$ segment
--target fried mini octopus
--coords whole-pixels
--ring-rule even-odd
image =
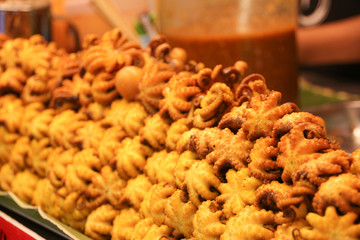
[[[119,211],[115,209],[110,205],[109,204],[105,204],[101,206],[92,211],[88,217],[87,218],[85,226],[85,234],[92,238],[96,240],[104,240],[108,239],[111,235],[112,229],[113,228],[112,223],[115,218],[119,213]]]
[[[196,206],[190,201],[188,197],[184,192],[180,190],[176,190],[166,201],[164,210],[165,212],[165,224],[174,229],[173,233],[174,237],[179,237],[183,236],[187,238],[191,236],[194,230],[193,225],[193,218],[197,210]]]
[[[360,180],[357,176],[350,173],[345,173],[338,176],[331,177],[325,182],[321,184],[318,191],[315,195],[313,201],[313,206],[316,212],[323,216],[325,211],[328,206],[333,206],[341,213],[345,214],[349,212],[353,212],[360,215]]]
[[[159,150],[164,149],[165,145],[166,138],[166,134],[170,126],[168,120],[163,118],[158,114],[155,114],[155,115],[147,117],[144,122],[145,123],[144,127],[141,129],[139,133],[141,142],[150,146],[155,150]]]
[[[326,131],[320,126],[316,124],[307,122],[308,123],[302,123],[295,126],[291,129],[289,133],[283,136],[278,144],[278,148],[280,153],[277,158],[278,166],[283,169],[281,177],[285,183],[295,183],[298,181],[305,179],[310,180],[311,183],[315,184],[319,184],[319,181],[323,181],[323,175],[327,176],[341,173],[342,170],[346,171],[350,168],[349,158],[347,158],[341,153],[338,155],[330,152],[335,148],[326,137]],[[306,164],[311,165],[311,160],[313,163],[312,168],[306,168],[301,165]],[[321,162],[316,161],[320,159],[324,158]],[[335,159],[330,157],[335,154]],[[338,160],[337,157],[341,157]]]
[[[231,168],[238,170],[246,166],[247,164],[249,153],[253,145],[251,142],[246,139],[244,132],[240,131],[236,134],[233,134],[229,129],[210,128],[197,132],[191,136],[190,141],[190,148],[195,150],[198,154],[200,158],[205,159],[210,164],[214,165],[214,169],[216,174],[220,179],[224,180],[225,176],[227,170]]]
[[[310,213],[306,216],[306,220],[308,221],[311,226],[301,228],[301,238],[308,240],[316,240],[337,239],[341,239],[354,240],[360,238],[360,224],[355,224],[358,215],[353,212],[349,212],[342,216],[337,213],[335,207],[329,205],[324,212],[324,216],[321,216],[315,213]]]
[[[196,80],[188,76],[182,77],[178,75],[174,75],[169,81],[167,86],[164,88],[163,93],[164,99],[161,100],[159,105],[160,109],[159,114],[163,116],[168,116],[174,121],[178,120],[182,118],[186,118],[193,105],[192,101],[197,94],[201,92],[200,88],[196,86]]]
[[[146,110],[150,114],[155,114],[159,109],[160,101],[164,98],[162,93],[164,89],[167,85],[167,83],[170,79],[175,73],[172,68],[168,64],[160,62],[161,63],[155,62],[150,64],[150,66],[146,67],[143,75],[142,79],[139,84],[139,93],[137,97],[140,101]]]
[[[0,96],[0,124],[4,125],[9,132],[12,133],[18,132],[21,124],[21,120],[23,115],[23,110],[24,110],[22,101],[14,95],[10,94],[8,94],[4,96]]]
[[[147,160],[146,167],[145,165],[144,171],[149,178],[149,179],[153,184],[165,182],[172,184],[175,184],[175,178],[174,174],[177,163],[179,156],[179,154],[175,151],[170,152],[168,153],[164,150],[163,150],[159,152],[154,152],[154,154],[150,157]]]
[[[135,226],[141,219],[138,212],[133,208],[123,208],[122,210],[121,208],[119,215],[116,216],[113,222],[113,227],[111,233],[111,239],[114,240],[131,240],[131,235]]]
[[[260,180],[250,176],[250,172],[248,168],[243,168],[238,171],[231,169],[226,173],[226,183],[221,183],[219,187],[220,195],[216,199],[217,202],[222,205],[222,211],[224,212],[224,216],[228,219],[241,211],[241,209],[248,205],[252,205],[255,204],[255,191],[263,184]]]
[[[273,212],[262,209],[261,210],[252,205],[244,208],[235,216],[229,219],[225,227],[224,233],[220,236],[220,240],[243,239],[265,240],[272,238],[274,234],[273,231],[274,220],[274,216]]]
[[[303,187],[295,186],[291,186],[284,183],[280,183],[276,181],[272,181],[271,183],[260,186],[255,192],[255,200],[254,205],[262,209],[272,210],[276,215],[276,222],[289,222],[305,217],[307,211],[307,205],[309,201],[308,195],[312,196],[314,194],[314,190]]]
[[[88,202],[90,208],[98,207],[105,203],[110,203],[112,207],[117,208],[115,209],[120,209],[121,205],[120,198],[122,194],[122,189],[125,187],[126,183],[124,180],[119,177],[117,172],[112,170],[110,166],[106,165],[101,170],[99,175],[97,175],[91,179],[91,183],[88,185],[84,193],[87,198],[89,199]]]
[[[7,68],[0,76],[0,95],[11,92],[18,94],[21,94],[26,83],[27,77],[24,72],[20,68],[16,67],[10,67],[12,68]]]
[[[106,105],[110,104],[112,101],[118,97],[118,93],[115,87],[115,82],[114,75],[110,73],[102,72],[95,76],[95,78],[91,86],[91,92],[93,97],[95,101],[101,104]]]
[[[145,240],[162,239],[168,239],[171,235],[172,229],[165,225],[163,225],[159,226],[155,224],[151,218],[144,218],[146,219],[141,219],[135,226],[131,235],[131,239],[141,239]]]
[[[197,108],[194,112],[194,118],[193,123],[194,127],[201,129],[206,129],[204,128],[215,126],[221,118],[223,114],[227,112],[231,106],[233,102],[233,94],[231,90],[228,86],[223,83],[214,83],[210,89],[202,99],[200,104],[200,108]]]

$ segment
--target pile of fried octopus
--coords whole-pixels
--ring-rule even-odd
[[[12,192],[25,202],[38,206],[49,214],[94,239],[130,240],[141,239],[326,239],[360,239],[360,149],[349,155],[327,136],[325,124],[321,118],[300,110],[294,103],[280,103],[281,93],[267,89],[264,77],[259,74],[246,75],[247,64],[241,60],[229,67],[219,65],[211,69],[200,63],[187,60],[186,52],[179,48],[172,48],[162,36],[153,39],[145,49],[130,41],[117,28],[99,37],[92,35],[85,37],[81,51],[69,54],[36,35],[28,39],[0,37],[0,188]]]

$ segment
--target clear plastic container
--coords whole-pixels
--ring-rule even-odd
[[[198,0],[194,1],[172,0],[155,0],[153,3],[156,27],[159,33],[165,35],[172,46],[179,46],[187,50],[189,58],[204,62],[206,66],[212,67],[219,63],[227,66],[232,65],[238,60],[245,60],[249,66],[247,73],[259,73],[265,76],[269,88],[283,93],[283,101],[297,102],[298,90],[298,70],[296,40],[297,16],[297,0]]]

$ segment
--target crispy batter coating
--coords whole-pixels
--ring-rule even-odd
[[[98,122],[90,120],[87,121],[85,121],[84,125],[76,130],[74,139],[74,143],[77,147],[78,145],[80,149],[85,149],[92,148],[97,150],[99,148],[100,142],[102,139],[105,131]]]
[[[73,105],[73,109],[77,109],[81,106],[86,106],[92,102],[93,100],[91,92],[91,86],[89,82],[88,82],[78,74],[77,74],[73,76],[72,75],[72,79],[66,79],[62,81],[60,85],[55,88],[52,93],[52,97],[50,103],[50,107],[59,108],[68,103]]]
[[[251,161],[248,166],[252,175],[259,179],[263,181],[267,181],[276,180],[280,179],[281,174],[281,170],[278,166],[276,161],[279,151],[277,147],[277,143],[278,143],[275,139],[270,137],[262,138],[257,139],[250,153],[250,159]]]
[[[101,122],[102,119],[104,118],[106,110],[108,110],[107,106],[104,106],[96,102],[92,102],[85,106],[82,106],[79,110],[79,112],[83,112],[90,120]]]
[[[194,230],[193,235],[195,239],[214,240],[219,239],[220,235],[224,233],[225,229],[225,225],[222,221],[222,216],[223,214],[218,205],[215,201],[208,200],[204,202],[200,205],[193,218],[193,224]]]
[[[46,173],[48,168],[48,158],[53,149],[50,144],[50,142],[49,138],[42,138],[41,140],[37,140],[35,139],[31,140],[28,154],[28,158],[26,159],[28,168],[29,168],[40,177],[46,177]]]
[[[133,208],[123,208],[122,210],[121,208],[119,215],[116,216],[113,222],[113,226],[111,234],[111,240],[131,240],[131,235],[133,231],[135,226],[141,219],[138,212]]]
[[[223,208],[222,210],[226,218],[229,218],[235,215],[241,211],[241,209],[248,205],[253,205],[255,202],[255,193],[258,188],[262,185],[262,182],[254,177],[250,176],[250,172],[248,168],[243,168],[238,171],[231,169],[226,173],[226,183],[221,183],[219,187],[220,195],[216,199],[217,202],[221,204]]]
[[[326,138],[326,134],[321,126],[312,123],[306,122],[295,126],[291,129],[289,133],[283,136],[278,144],[278,147],[280,152],[277,158],[277,162],[279,167],[283,169],[281,177],[284,182],[289,183],[296,182],[295,176],[300,166],[305,163],[312,159],[316,159],[320,157],[324,151],[332,148],[330,141]]]
[[[328,206],[333,206],[341,213],[345,214],[349,212],[354,212],[360,215],[360,180],[357,176],[350,173],[345,173],[338,176],[331,177],[325,182],[321,184],[318,191],[315,195],[313,201],[313,206],[316,212],[323,216],[325,211]]]
[[[143,200],[148,191],[151,189],[152,185],[148,178],[144,174],[140,174],[142,175],[138,175],[136,178],[130,179],[127,182],[127,183],[126,187],[122,190],[122,193],[120,199],[120,203],[124,206],[128,206],[132,207],[138,211]]]
[[[142,79],[139,84],[139,93],[137,97],[144,107],[149,114],[155,114],[159,109],[160,101],[164,98],[162,93],[167,84],[170,79],[175,73],[170,65],[162,62],[158,62],[152,61],[149,66],[144,69],[144,73]]]
[[[307,209],[305,205],[301,207],[301,210],[296,207],[307,203],[307,195],[312,195],[315,193],[313,191],[307,188],[302,188],[295,186],[291,186],[284,183],[280,183],[276,181],[272,181],[271,183],[265,184],[259,187],[255,192],[255,200],[254,205],[262,209],[271,210],[279,217],[280,221],[290,222],[300,218],[303,218],[307,212]]]
[[[10,156],[11,151],[14,145],[19,137],[19,135],[15,133],[11,133],[7,131],[6,127],[0,125],[0,167],[4,164],[8,163]]]
[[[119,176],[124,179],[134,178],[143,172],[146,162],[147,157],[151,156],[153,152],[151,148],[145,145],[140,142],[140,137],[136,136],[138,137],[132,138],[126,138],[121,142],[121,147],[116,150],[116,155],[114,159]]]
[[[178,153],[182,153],[187,150],[194,151],[193,147],[190,144],[192,143],[191,139],[193,135],[194,135],[201,130],[198,129],[196,128],[191,128],[191,129],[182,133],[176,145],[176,150]]]
[[[150,181],[154,184],[158,183],[167,182],[165,183],[175,184],[175,178],[174,174],[177,164],[179,158],[179,154],[175,151],[170,152],[168,153],[164,150],[163,150],[159,152],[154,152],[154,154],[150,157],[147,160],[146,167],[145,165],[144,171],[148,177]]]
[[[175,121],[186,117],[191,109],[193,105],[192,101],[197,94],[201,91],[196,85],[195,79],[186,76],[182,77],[179,75],[174,75],[169,81],[167,86],[164,88],[163,93],[164,99],[161,100],[159,105],[160,109],[159,114],[163,116],[170,116],[171,119]]]
[[[112,170],[110,166],[106,165],[100,170],[100,175],[96,175],[91,179],[91,183],[86,187],[85,194],[89,200],[90,208],[97,207],[107,202],[111,204],[111,206],[119,210],[121,206],[120,198],[122,194],[122,189],[125,187],[126,183],[124,180],[119,177],[117,172]]]
[[[41,77],[34,75],[30,77],[27,80],[21,95],[22,100],[27,104],[29,103],[36,102],[47,103],[50,101],[51,97],[51,90],[47,81]]]
[[[91,86],[91,92],[93,97],[95,101],[101,104],[106,105],[110,104],[112,101],[118,97],[118,93],[115,87],[115,80],[114,75],[109,73],[103,72],[101,72],[95,76],[95,78]]]
[[[76,147],[75,141],[76,132],[79,128],[83,127],[87,119],[86,115],[81,113],[77,113],[71,110],[67,110],[62,112],[54,117],[49,127],[49,135],[52,146],[56,147],[57,146],[61,146],[67,149],[74,147]]]
[[[291,129],[296,126],[303,123],[311,123],[317,125],[320,129],[319,131],[326,135],[326,126],[325,121],[321,118],[310,113],[306,112],[294,112],[284,116],[280,119],[275,122],[273,129],[273,137],[279,140],[284,135],[290,132]]]
[[[218,189],[221,182],[217,176],[216,176],[214,171],[211,165],[205,161],[195,161],[191,166],[189,170],[185,172],[184,182],[182,186],[183,190],[188,193],[190,199],[197,208],[203,200],[213,200],[220,194]]]
[[[180,139],[182,134],[190,129],[189,126],[189,119],[187,119],[183,118],[174,122],[172,122],[168,130],[167,129],[165,144],[167,151],[172,151],[176,150],[177,143],[178,143]]]
[[[156,225],[161,226],[165,221],[165,212],[164,212],[166,200],[176,191],[176,187],[174,185],[167,183],[160,183],[152,186],[150,190],[146,194],[140,206],[139,212],[141,218],[151,218]]]
[[[193,124],[195,128],[203,129],[217,125],[218,121],[220,120],[224,113],[228,111],[231,106],[233,102],[233,94],[230,88],[226,84],[222,83],[214,83],[210,89],[202,99],[200,104],[200,108],[197,108],[194,112],[194,117]]]
[[[0,188],[5,191],[10,191],[11,189],[11,185],[15,178],[16,173],[9,163],[5,163],[7,164],[2,165],[0,169]]]
[[[10,94],[8,94],[4,96],[0,96],[0,124],[4,125],[10,133],[14,133],[18,131],[20,127],[24,109],[22,101],[14,95]]]
[[[193,163],[194,163],[198,160],[200,160],[197,154],[193,152],[190,151],[186,151],[180,154],[175,167],[174,175],[176,184],[178,188],[181,188],[184,182],[186,173],[189,170]]]
[[[226,171],[231,168],[238,170],[246,166],[248,162],[249,152],[253,145],[250,141],[247,140],[244,132],[240,131],[236,134],[233,134],[229,129],[209,128],[202,131],[195,133],[190,139],[190,145],[198,154],[201,158],[205,158],[207,162],[214,165],[214,169],[217,176],[223,180],[225,177]]]
[[[196,206],[191,202],[185,192],[180,190],[176,190],[167,200],[165,204],[165,224],[174,229],[173,233],[174,237],[178,237],[182,236],[189,237],[193,234],[193,218],[197,210]]]
[[[25,170],[17,173],[11,185],[11,191],[16,194],[19,198],[28,203],[32,201],[37,184],[40,179],[37,175],[33,173],[30,170],[26,169]]]
[[[300,219],[293,222],[287,223],[282,224],[277,227],[275,232],[274,233],[274,237],[270,239],[273,240],[285,240],[294,239],[294,240],[298,239],[302,239],[301,236],[300,229],[304,227],[308,226],[308,225],[307,221],[303,219]]]
[[[358,215],[353,212],[349,212],[342,216],[337,214],[335,207],[330,206],[326,208],[324,216],[319,215],[315,213],[308,213],[306,219],[309,223],[311,227],[305,227],[301,228],[301,235],[304,239],[309,240],[345,239],[350,240],[360,239],[360,224],[356,224],[355,222],[358,217]]]
[[[26,136],[22,136],[20,137],[19,137],[11,150],[9,161],[10,166],[12,167],[15,172],[23,171],[27,166],[27,160],[30,149],[30,138]]]
[[[145,123],[144,127],[141,129],[139,133],[141,142],[150,146],[154,149],[156,150],[160,150],[164,149],[165,145],[166,137],[167,130],[168,130],[170,126],[169,121],[163,118],[158,114],[155,114],[155,115],[147,117],[144,122]]]
[[[102,138],[99,143],[98,151],[99,157],[104,164],[110,164],[114,158],[115,156],[116,149],[120,148],[121,146],[121,141],[124,137],[125,139],[126,134],[121,126],[115,126],[105,130],[104,134]]]
[[[94,149],[87,149],[77,152],[74,156],[73,163],[68,165],[67,166],[65,180],[65,185],[68,192],[72,192],[81,193],[85,191],[87,187],[87,183],[89,182],[98,175],[102,167],[103,166]]]
[[[42,103],[38,102],[34,102],[24,106],[23,117],[23,121],[22,119],[21,124],[19,130],[20,134],[30,136],[30,133],[32,126],[33,128],[32,123],[33,119],[37,116],[44,110],[45,110],[45,105]]]
[[[58,148],[53,148],[52,152],[49,154],[47,164],[48,164],[47,173],[46,172],[47,177],[52,185],[57,188],[63,187],[65,183],[67,168],[68,165],[73,163],[73,161],[75,154],[80,150],[76,148],[74,148],[66,149],[66,150],[61,147],[56,147]]]
[[[2,45],[2,47],[0,51],[0,61],[1,65],[3,65],[7,68],[19,66],[20,65],[19,52],[22,48],[24,48],[25,43],[27,40],[23,38],[16,38],[14,39],[5,41]]]
[[[259,210],[254,206],[246,206],[235,216],[229,219],[226,225],[224,233],[220,237],[221,240],[240,239],[244,239],[264,240],[272,238],[274,234],[271,225],[275,224],[274,223],[274,215],[271,211],[267,211],[263,209]]]
[[[39,140],[50,136],[49,131],[49,126],[51,123],[55,115],[55,113],[54,109],[48,109],[50,108],[46,109],[45,109],[39,113],[32,119],[31,124],[27,129],[28,136],[33,137]]]
[[[93,74],[95,74],[102,71],[107,72],[111,72],[115,70],[118,66],[116,53],[113,50],[110,46],[106,45],[107,46],[101,45],[95,45],[87,48],[83,53],[82,59],[84,66],[86,70],[87,71]]]
[[[134,230],[131,235],[131,240],[159,240],[171,236],[172,229],[165,225],[163,225],[159,226],[155,224],[151,218],[144,218],[146,219],[142,219],[135,225]]]
[[[119,213],[119,211],[115,209],[110,205],[109,204],[105,204],[93,210],[87,218],[85,226],[85,234],[92,238],[96,240],[105,240],[110,238],[113,226],[112,227],[112,223],[115,218]]]
[[[0,76],[0,95],[11,92],[18,94],[21,94],[25,85],[27,78],[26,74],[23,72],[21,68],[15,67],[10,67],[5,70]]]

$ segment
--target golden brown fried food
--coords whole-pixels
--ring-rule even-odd
[[[281,177],[284,182],[289,183],[295,183],[295,176],[298,169],[301,165],[313,159],[317,159],[326,151],[332,148],[332,144],[326,137],[326,133],[322,127],[316,124],[307,122],[295,126],[291,129],[289,133],[283,136],[278,144],[279,152],[277,159],[278,166],[283,169]]]
[[[25,170],[17,173],[11,185],[11,191],[17,195],[20,199],[28,203],[32,201],[37,184],[40,179],[37,175],[31,172],[31,171],[27,169]]]
[[[193,163],[194,163],[198,160],[200,160],[197,154],[193,152],[189,151],[185,151],[179,155],[179,157],[177,161],[174,173],[175,181],[178,188],[181,188],[184,182],[186,173],[189,170]]]
[[[143,69],[139,67],[135,66],[125,66],[122,68],[116,73],[115,78],[115,87],[117,92],[121,97],[126,99],[130,101],[135,99],[139,93],[139,84],[142,78],[143,73]]]
[[[11,185],[15,178],[16,173],[9,163],[5,163],[7,164],[2,165],[0,169],[0,188],[5,191],[10,191],[11,189]]]
[[[231,169],[226,173],[226,183],[221,183],[219,187],[220,195],[215,200],[222,205],[222,210],[226,218],[229,218],[235,215],[241,211],[241,209],[248,205],[255,205],[255,193],[258,188],[262,185],[262,182],[254,177],[250,176],[250,172],[248,168],[243,168],[238,171]]]
[[[46,108],[44,104],[39,102],[33,102],[35,103],[31,103],[24,106],[23,117],[22,116],[23,119],[20,126],[19,131],[22,135],[26,135],[30,136],[31,128],[33,127],[32,124],[33,119],[38,116],[41,112],[45,110]]]
[[[341,239],[354,240],[360,238],[360,224],[356,224],[355,222],[358,217],[358,215],[353,212],[349,212],[342,216],[337,213],[335,208],[329,205],[324,213],[324,217],[315,213],[310,213],[305,217],[308,222],[312,226],[308,227],[301,228],[301,237],[307,240],[314,240]]]
[[[88,182],[89,182],[98,175],[102,167],[103,166],[94,149],[86,149],[76,153],[74,156],[73,163],[68,165],[67,166],[65,180],[65,185],[68,192],[82,193],[86,190]]]
[[[8,94],[4,96],[0,96],[0,124],[4,125],[10,133],[13,133],[18,132],[20,127],[24,109],[22,101],[14,95],[10,94]]]
[[[96,45],[88,47],[83,53],[82,58],[82,59],[84,66],[86,70],[87,71],[93,74],[95,74],[102,71],[107,72],[111,72],[115,70],[119,67],[116,54],[112,47],[108,45]]]
[[[8,163],[10,156],[10,154],[14,145],[19,137],[19,135],[15,133],[9,133],[5,127],[0,125],[0,167],[4,164]]]
[[[191,202],[185,192],[180,190],[176,190],[167,200],[165,204],[165,224],[170,227],[174,229],[173,233],[174,237],[181,237],[179,236],[189,237],[193,234],[193,218],[197,210],[196,206]]]
[[[25,74],[20,68],[16,67],[10,67],[5,70],[0,76],[0,95],[2,95],[11,92],[18,94],[21,94],[25,85],[27,78]]]
[[[167,84],[170,79],[175,73],[171,67],[171,66],[165,63],[152,61],[149,66],[144,69],[144,73],[142,79],[139,84],[139,93],[137,97],[142,104],[145,108],[147,112],[151,114],[155,114],[159,109],[160,101],[164,98],[162,93]]]
[[[173,151],[168,153],[164,150],[163,150],[159,152],[154,152],[154,154],[147,159],[147,162],[144,171],[148,177],[150,181],[154,184],[158,183],[167,182],[165,183],[175,184],[175,178],[174,173],[178,161],[179,155],[176,151]]]
[[[144,144],[146,144],[150,146],[155,150],[160,150],[164,149],[165,145],[166,138],[166,134],[170,126],[169,121],[166,119],[162,118],[159,114],[155,114],[155,115],[147,117],[144,122],[145,124],[143,128],[139,131],[140,141]]]
[[[217,176],[216,176],[214,171],[211,165],[205,161],[195,161],[190,168],[185,174],[184,182],[182,186],[183,190],[189,194],[189,198],[197,208],[203,200],[214,200],[220,193],[218,189],[221,182]]]
[[[259,209],[254,206],[246,206],[235,216],[229,219],[226,225],[224,233],[220,237],[221,240],[240,239],[245,239],[264,240],[272,238],[274,234],[271,227],[274,223],[274,215],[271,211],[267,211],[263,209]]]
[[[183,118],[174,122],[172,122],[168,130],[167,129],[165,144],[167,152],[168,151],[172,151],[176,150],[177,143],[178,143],[180,139],[182,134],[190,129],[189,124],[190,126],[189,119],[187,119]]]
[[[234,99],[233,94],[230,88],[226,84],[222,83],[214,83],[210,89],[202,99],[200,103],[200,108],[197,108],[194,112],[194,117],[193,124],[195,128],[203,129],[217,125],[218,121],[222,118],[223,114],[227,112],[231,106]]]
[[[356,149],[351,155],[351,159],[352,159],[351,163],[350,172],[359,177],[360,175],[360,148],[358,149]]]
[[[141,240],[139,239],[146,240],[158,240],[172,236],[171,235],[172,229],[165,225],[163,225],[159,226],[155,224],[151,218],[144,218],[146,219],[141,219],[136,225],[131,235],[131,240]]]
[[[116,149],[117,149],[121,147],[121,141],[125,138],[126,134],[122,128],[121,126],[115,126],[105,130],[104,134],[102,138],[99,143],[98,152],[100,160],[105,164],[110,164],[113,160],[116,154],[115,155]]]
[[[96,75],[95,78],[92,83],[91,88],[91,93],[95,101],[101,104],[106,105],[110,104],[112,101],[118,97],[118,93],[115,87],[115,77],[112,73],[101,72]]]
[[[113,222],[113,226],[111,234],[111,240],[131,240],[131,235],[133,231],[135,226],[141,219],[138,212],[133,208],[123,208],[122,210],[121,208],[119,215],[116,216]]]
[[[77,109],[81,106],[86,106],[92,102],[93,100],[91,92],[91,86],[89,82],[88,82],[78,74],[72,76],[72,79],[66,79],[61,81],[61,85],[55,88],[52,93],[52,97],[50,103],[50,107],[60,108],[64,105],[68,104],[72,104],[73,109]]]
[[[13,147],[10,154],[9,163],[12,168],[15,172],[23,171],[27,166],[27,160],[30,149],[30,138],[26,136],[22,136],[18,138]]]
[[[301,228],[308,226],[307,220],[301,219],[293,222],[287,223],[282,224],[277,227],[275,232],[274,233],[274,237],[270,239],[273,240],[277,240],[302,239],[302,237],[300,231]]]
[[[105,240],[110,238],[113,226],[112,227],[112,223],[115,218],[119,213],[119,211],[115,209],[110,205],[109,204],[105,204],[93,210],[87,218],[85,226],[85,234],[92,238],[96,240]]]
[[[124,179],[134,178],[143,172],[146,162],[147,157],[151,156],[153,152],[151,148],[145,145],[140,143],[140,137],[136,136],[138,137],[132,138],[126,138],[121,142],[121,147],[116,150],[116,155],[114,159],[114,164],[115,164],[120,177]]]
[[[51,146],[49,138],[42,138],[41,140],[37,140],[35,139],[31,140],[30,144],[30,148],[28,154],[28,156],[26,160],[26,164],[28,167],[30,169],[36,174],[40,177],[46,177],[46,173],[48,168],[48,158],[53,149]]]
[[[89,121],[85,121],[84,125],[76,130],[75,132],[74,143],[77,147],[78,145],[80,149],[83,149],[92,148],[97,150],[104,135],[105,130],[101,127],[100,123],[96,122],[97,121],[87,120]]]
[[[50,101],[51,97],[51,90],[48,83],[44,78],[34,75],[30,77],[27,80],[21,95],[22,100],[27,104],[29,103],[36,102],[47,103]]]
[[[276,180],[280,179],[281,174],[281,170],[278,166],[276,160],[279,151],[277,147],[277,143],[278,143],[275,139],[270,137],[262,138],[257,139],[250,153],[250,159],[251,161],[248,166],[251,174],[257,178],[267,182],[272,180]]]
[[[74,139],[75,139],[76,132],[79,128],[83,127],[87,118],[85,114],[81,113],[77,113],[72,110],[67,110],[62,112],[54,117],[49,127],[49,135],[52,146],[56,147],[57,146],[61,146],[67,149],[71,148],[76,146]]]
[[[249,152],[253,145],[250,141],[247,140],[244,132],[240,131],[236,134],[233,134],[229,129],[209,128],[204,130],[196,132],[190,139],[190,147],[196,151],[201,158],[205,158],[208,163],[214,165],[214,169],[217,176],[224,180],[226,171],[231,168],[238,170],[246,166],[248,160]]]
[[[139,213],[141,218],[151,218],[155,224],[160,225],[164,224],[165,220],[165,211],[164,211],[167,200],[176,190],[175,186],[168,183],[160,183],[152,186],[150,190],[146,194],[140,206]]]
[[[73,159],[75,154],[80,150],[76,148],[72,148],[65,150],[61,147],[57,147],[52,150],[48,157],[48,161],[47,162],[48,166],[46,175],[52,185],[57,188],[63,187],[65,183],[65,180],[67,171],[67,167],[68,165],[73,163]]]
[[[127,182],[127,183],[126,187],[122,190],[122,194],[120,198],[120,201],[123,206],[128,206],[132,207],[138,211],[143,200],[148,191],[151,189],[152,185],[148,178],[144,174],[140,174],[142,175],[138,175],[136,178],[130,179]]]
[[[100,170],[100,175],[96,175],[91,179],[91,183],[89,183],[84,193],[89,200],[90,208],[98,207],[105,203],[110,203],[112,207],[117,208],[115,209],[120,209],[121,205],[120,201],[122,193],[122,189],[126,186],[126,182],[118,176],[117,172],[112,170],[110,166],[106,165]]]
[[[341,213],[345,214],[349,212],[354,212],[360,215],[360,180],[357,176],[350,173],[343,173],[342,175],[336,176],[331,177],[325,182],[321,184],[318,191],[315,195],[313,201],[313,206],[316,212],[323,216],[325,209],[329,206],[333,206]]]
[[[271,183],[265,184],[259,187],[255,192],[255,200],[254,205],[262,209],[272,210],[278,218],[276,220],[282,221],[289,222],[305,217],[307,212],[306,203],[310,200],[306,197],[309,195],[313,196],[314,191],[310,189],[303,187],[291,186],[284,183],[280,183],[276,181],[272,181]],[[300,210],[296,208],[302,204],[304,204]]]
[[[193,224],[194,230],[193,235],[196,239],[213,240],[218,239],[224,233],[225,229],[225,225],[222,221],[222,216],[223,214],[218,205],[215,201],[208,200],[204,202],[200,205],[198,210],[195,214],[193,220]]]
[[[178,75],[174,75],[169,81],[167,86],[164,88],[163,93],[164,99],[161,100],[159,105],[160,109],[159,114],[163,116],[170,116],[171,119],[175,121],[186,117],[193,106],[192,101],[195,96],[202,91],[196,86],[196,81],[190,77],[182,77]]]

